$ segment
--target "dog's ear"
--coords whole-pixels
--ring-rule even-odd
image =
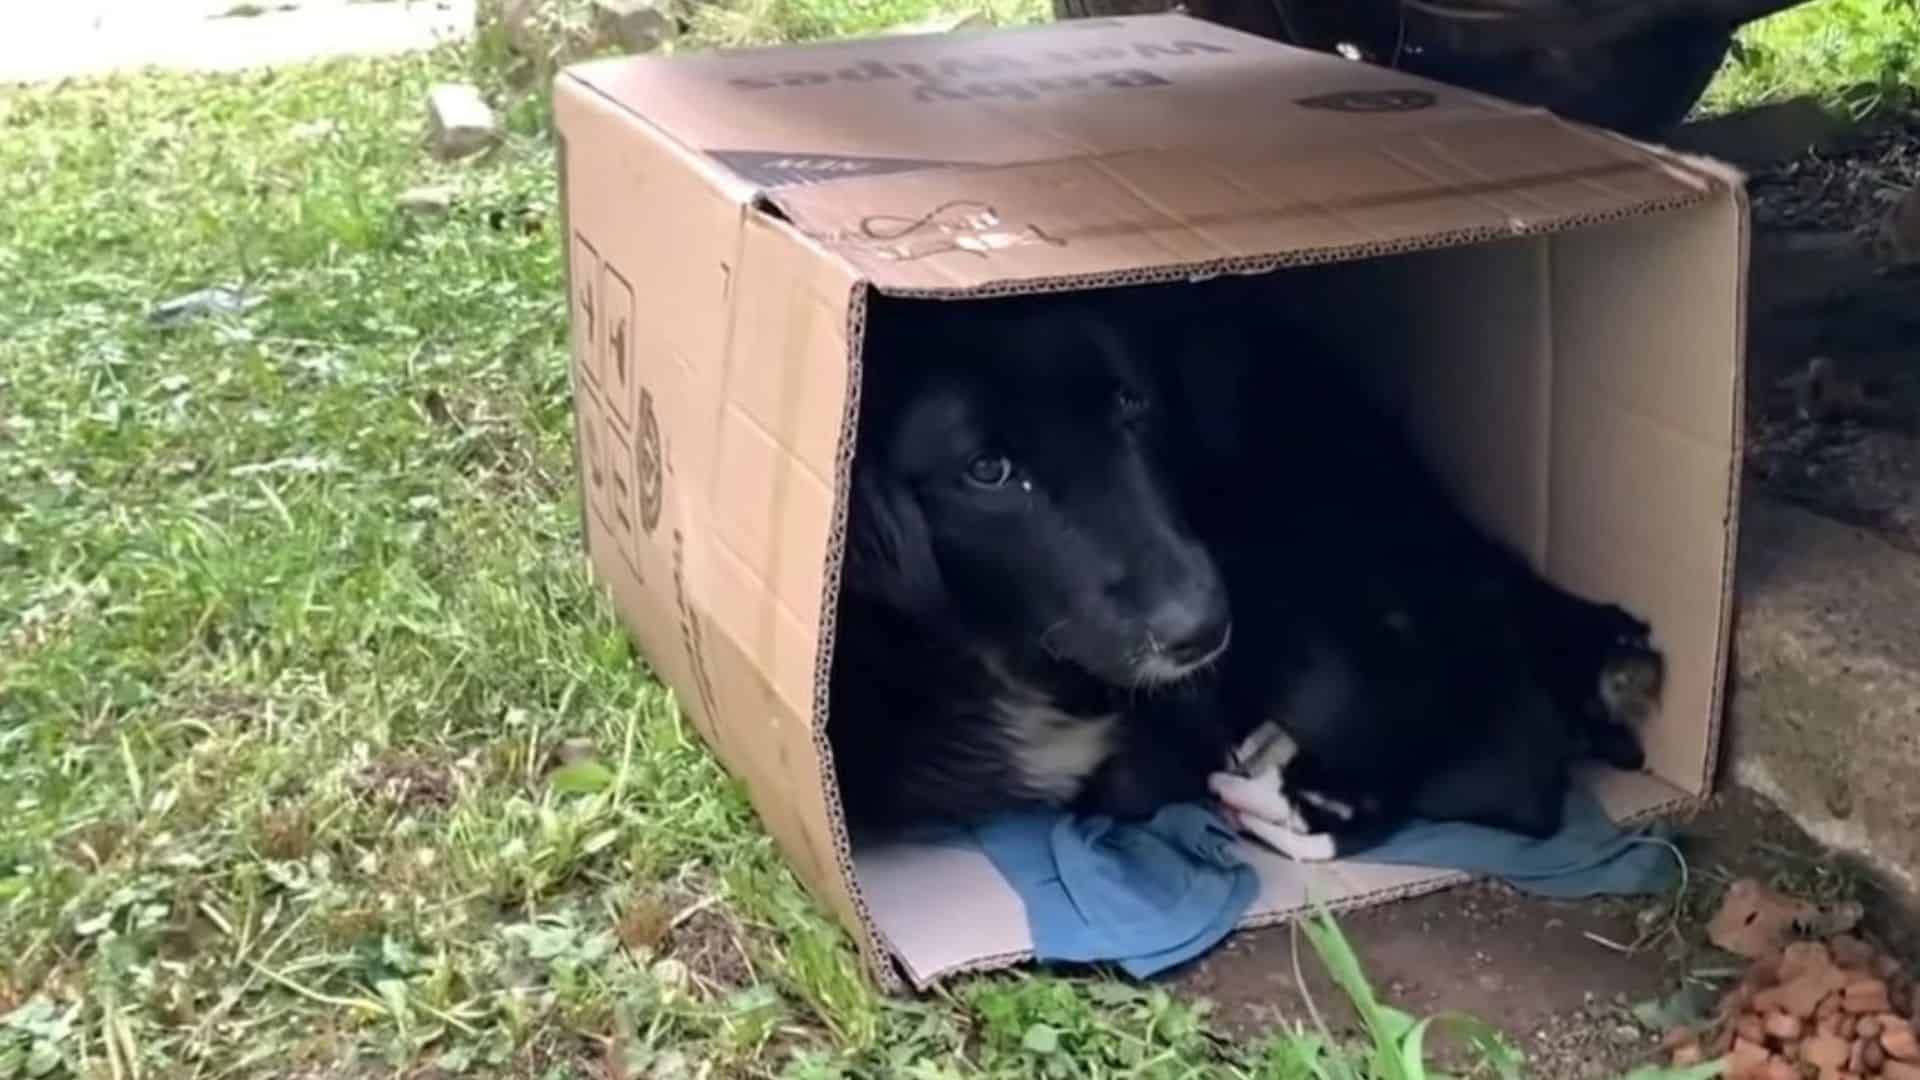
[[[925,619],[937,615],[946,605],[948,595],[935,555],[927,522],[912,492],[886,483],[874,470],[855,467],[853,471],[844,580],[846,587],[904,613]]]

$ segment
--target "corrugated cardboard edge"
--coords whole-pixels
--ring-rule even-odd
[[[1544,220],[1518,229],[1483,228],[1440,233],[1401,243],[1355,245],[1147,267],[1123,272],[997,282],[962,288],[887,290],[873,284],[821,240],[786,222],[774,199],[764,192],[754,198],[754,211],[777,215],[799,241],[842,263],[856,282],[847,303],[848,389],[835,465],[836,500],[820,610],[837,612],[846,538],[846,499],[857,432],[868,294],[874,292],[906,298],[962,300],[1021,294],[1055,293],[1125,285],[1199,280],[1229,274],[1257,275],[1279,270],[1470,245],[1517,237],[1549,235],[1699,206],[1719,195],[1730,197],[1743,220],[1749,212],[1744,174],[1716,161],[1682,155],[1597,131],[1637,148],[1660,165],[1692,181],[1696,195],[1632,204],[1604,214],[1582,214]],[[826,731],[837,619],[823,619],[816,663],[814,742],[821,757],[825,796],[842,882],[861,921],[857,936],[861,954],[877,983],[889,994],[910,986],[922,992],[949,978],[1006,969],[1034,959],[1030,949],[993,955],[918,979],[907,976],[873,919],[861,888],[841,807]],[[1655,804],[1621,822],[1631,826],[1699,808],[1713,792],[1723,725],[1725,685],[1730,643],[1743,436],[1748,228],[1736,229],[1739,257],[1732,462],[1729,472],[1719,641],[1708,745],[1699,794]],[[1433,893],[1476,880],[1472,874],[1440,872],[1421,882],[1355,895],[1325,905],[1328,911],[1340,913]],[[1249,918],[1235,926],[1235,931],[1287,924],[1314,910],[1300,907]]]
[[[1636,203],[1607,213],[1566,215],[1510,228],[1486,227],[1438,232],[1412,240],[1300,249],[1283,254],[1229,257],[1143,267],[1136,270],[995,281],[973,286],[926,288],[893,288],[862,279],[864,285],[889,297],[936,300],[969,300],[1210,279],[1230,275],[1257,275],[1279,270],[1379,258],[1513,239],[1543,236],[1695,207],[1709,200],[1718,188],[1717,184],[1694,195]],[[763,197],[755,202],[778,209]],[[816,241],[823,238],[801,233]]]
[[[1735,210],[1742,222],[1737,231],[1738,255],[1732,409],[1730,424],[1732,439],[1725,526],[1725,552],[1721,588],[1720,645],[1716,655],[1715,689],[1701,791],[1710,795],[1715,789],[1726,722],[1728,684],[1734,633],[1736,578],[1744,475],[1747,347],[1749,328],[1749,283],[1751,244],[1751,210],[1745,172],[1723,161],[1664,150],[1658,152],[1717,178],[1735,201]]]

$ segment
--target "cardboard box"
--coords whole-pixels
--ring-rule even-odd
[[[1377,368],[1374,381],[1466,510],[1570,588],[1619,601],[1650,618],[1671,667],[1664,708],[1647,733],[1648,772],[1589,777],[1613,813],[1640,818],[1707,795],[1716,757],[1735,537],[1747,236],[1744,190],[1738,175],[1492,99],[1170,15],[948,35],[895,37],[773,50],[583,63],[557,80],[585,534],[591,564],[650,663],[751,799],[797,874],[855,936],[883,986],[1017,963],[1031,952],[1022,906],[982,856],[912,846],[849,854],[823,733],[863,336],[869,306],[1268,271],[1273,287],[1329,313],[1328,331]],[[1264,884],[1247,924],[1283,922],[1313,896],[1347,908],[1443,887],[1460,875],[1353,863],[1301,866],[1250,848]]]

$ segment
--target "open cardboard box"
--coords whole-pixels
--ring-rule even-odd
[[[824,735],[865,319],[872,305],[953,302],[993,295],[1259,273],[1285,303],[1324,313],[1323,332],[1347,347],[1466,510],[1570,589],[1623,603],[1649,619],[1670,663],[1664,706],[1647,731],[1648,771],[1587,776],[1617,818],[1648,817],[1704,797],[1712,786],[1734,559],[1747,233],[1744,187],[1734,173],[1481,96],[1171,15],[574,66],[557,80],[584,530],[590,562],[645,656],[751,799],[797,875],[855,936],[883,986],[1015,963],[1032,951],[1022,905],[981,854],[908,846],[849,852]],[[1359,864],[1301,865],[1249,846],[1263,884],[1245,925],[1283,922],[1312,898],[1340,909],[1459,882],[1458,873]]]

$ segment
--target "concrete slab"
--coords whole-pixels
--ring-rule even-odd
[[[1920,560],[1869,531],[1763,497],[1750,501],[1743,518],[1739,619],[1731,731],[1732,777],[1785,806],[1810,833],[1832,848],[1858,857],[1910,901],[1920,898]]]
[[[60,4],[19,4],[0,40],[0,83],[29,83],[142,69],[228,71],[342,56],[384,55],[427,48],[470,35],[474,22],[474,0],[79,0]]]

